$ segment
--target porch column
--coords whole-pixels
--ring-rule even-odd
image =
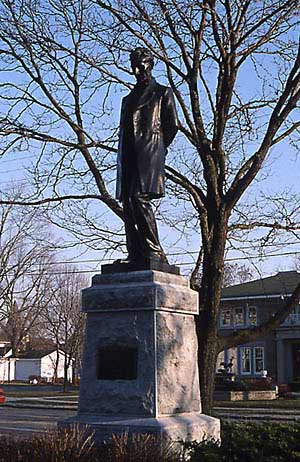
[[[284,348],[284,344],[282,339],[277,339],[277,345],[276,343],[277,353],[277,379],[278,383],[285,383],[286,379],[285,374]]]

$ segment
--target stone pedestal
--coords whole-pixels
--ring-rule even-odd
[[[83,291],[82,306],[87,315],[84,351],[80,390],[78,417],[65,421],[62,425],[78,422],[92,427],[97,440],[102,441],[110,437],[114,433],[153,433],[176,440],[181,439],[190,439],[201,440],[204,435],[219,438],[219,420],[202,414],[201,413],[197,360],[197,344],[194,317],[198,309],[197,293],[189,288],[188,280],[184,277],[150,270],[125,273],[105,274],[94,276],[91,287]]]

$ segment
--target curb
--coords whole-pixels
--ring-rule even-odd
[[[267,421],[281,423],[296,423],[300,422],[300,415],[294,416],[290,416],[279,414],[275,415],[253,414],[255,413],[249,414],[239,414],[219,413],[214,413],[213,416],[225,420],[241,420],[249,422],[250,421]]]
[[[9,403],[4,403],[0,406],[0,410],[2,406],[5,407],[17,408],[30,409],[41,409],[68,410],[72,410],[76,411],[77,409],[77,405],[75,406],[66,406],[68,405],[62,406],[64,405],[59,406],[42,404],[33,404],[28,403],[28,404],[23,403],[19,403],[7,402]]]

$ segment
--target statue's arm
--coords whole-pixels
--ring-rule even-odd
[[[125,98],[127,97],[125,97],[122,99],[121,106],[119,120],[119,127],[121,128],[123,124],[124,116],[124,110],[126,102]]]
[[[178,130],[178,117],[173,92],[171,88],[167,87],[165,93],[163,97],[161,115],[161,120],[163,132],[163,136],[164,142],[166,149],[170,145],[174,138]]]

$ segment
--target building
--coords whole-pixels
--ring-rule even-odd
[[[11,349],[9,347],[9,342],[4,337],[0,337],[0,366],[0,382],[11,381],[28,381],[31,376],[39,377],[46,381],[50,382],[55,378],[59,379],[64,377],[65,353],[61,350],[57,350],[54,344],[50,341],[46,339],[31,339],[27,342],[25,350],[19,353],[17,357],[13,357]],[[72,380],[72,363],[68,370],[68,380]]]
[[[280,327],[272,331],[269,335],[254,342],[224,351],[219,355],[218,364],[222,362],[226,364],[233,362],[232,370],[238,378],[254,377],[261,377],[267,371],[268,376],[272,376],[279,383],[287,383],[300,380],[300,307],[298,303]],[[284,271],[272,276],[224,288],[222,294],[219,327],[221,335],[226,335],[235,330],[258,325],[264,322],[278,310],[286,301],[300,282],[300,274],[296,271]]]
[[[4,334],[0,334],[0,358],[5,356],[5,355],[10,349],[10,342],[9,342]]]

